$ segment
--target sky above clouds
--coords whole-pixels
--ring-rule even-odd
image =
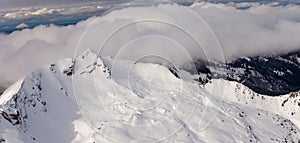
[[[133,1],[131,0],[0,0],[0,9],[20,8],[25,7],[35,7],[39,6],[44,7],[55,7],[59,6],[78,5],[83,5],[88,3],[99,2],[112,4],[117,3],[122,3],[130,1]],[[298,0],[168,0],[170,1],[182,3],[185,2],[195,2],[199,1],[218,2],[255,2],[268,3],[272,2],[291,3],[300,3]]]
[[[0,9],[20,8],[27,7],[55,7],[60,6],[77,5],[82,5],[95,2],[112,3],[116,3],[125,2],[129,0],[1,0],[0,3]]]
[[[91,2],[111,2],[109,3],[118,2],[125,2],[129,0],[1,0],[0,3],[0,9],[18,8],[27,7],[32,7],[41,6],[45,7],[52,6],[61,6],[73,4],[83,4]],[[174,0],[177,1],[179,0]]]

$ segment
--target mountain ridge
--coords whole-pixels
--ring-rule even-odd
[[[246,57],[238,58],[232,61],[220,62],[205,62],[202,60],[197,60],[195,63],[198,73],[196,74],[203,74],[207,77],[198,80],[204,84],[205,84],[212,79],[220,79],[220,78],[232,81],[236,81],[250,88],[256,92],[262,94],[272,96],[277,96],[299,91],[300,89],[300,54],[299,50],[291,53],[270,56],[266,56]]]
[[[114,142],[118,141],[145,142],[161,141],[166,142],[236,142],[240,141],[249,142],[300,142],[300,132],[298,119],[300,118],[300,99],[299,92],[274,97],[261,95],[253,91],[249,88],[237,82],[220,79],[213,79],[203,87],[200,83],[191,80],[195,75],[190,75],[184,71],[178,70],[178,74],[190,78],[177,78],[167,67],[149,63],[136,63],[99,57],[90,51],[86,52],[75,58],[62,60],[48,66],[44,66],[29,74],[5,91],[0,98],[0,141],[5,142],[83,142]],[[126,72],[130,73],[128,78]]]

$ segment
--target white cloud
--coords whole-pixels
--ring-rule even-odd
[[[85,6],[68,7],[56,8],[36,7],[30,7],[22,8],[18,10],[14,11],[5,12],[1,18],[0,16],[1,22],[20,21],[35,19],[37,20],[42,18],[43,19],[54,19],[58,17],[59,16],[79,16],[83,14],[91,13],[95,13],[94,14],[98,12],[102,13],[103,10],[107,8],[100,5],[89,5]]]
[[[29,27],[27,24],[23,23],[20,24],[15,27],[17,29],[21,29]]]
[[[54,14],[58,14],[64,10],[62,9],[56,9],[40,8],[22,8],[22,10],[11,12],[7,13],[3,16],[4,20],[11,20],[16,19],[21,20],[28,19],[38,16],[44,16]]]
[[[14,32],[8,35],[0,35],[0,66],[3,67],[0,71],[0,84],[4,84],[7,82],[12,82],[16,80],[26,73],[41,65],[50,63],[63,58],[72,56],[77,45],[79,48],[77,54],[89,48],[97,51],[108,36],[123,25],[130,23],[136,20],[147,19],[154,19],[176,24],[176,26],[155,21],[146,21],[133,24],[122,29],[116,34],[112,38],[102,50],[102,54],[115,56],[119,54],[120,57],[137,59],[148,54],[156,54],[165,57],[173,62],[180,62],[193,58],[202,58],[206,55],[210,59],[220,59],[222,56],[216,42],[203,22],[197,18],[197,16],[187,9],[179,6],[169,5],[160,5],[156,7],[147,7],[127,8],[116,10],[100,18],[92,18],[73,26],[60,27],[54,26],[39,26],[31,30],[28,29]],[[295,5],[279,6],[274,6],[274,4],[263,5],[251,4],[239,4],[239,7],[244,6],[250,6],[250,8],[243,10],[235,8],[238,7],[232,3],[226,4],[215,4],[203,2],[192,5],[192,9],[195,11],[205,20],[215,33],[221,45],[226,59],[230,59],[241,56],[253,56],[263,54],[275,54],[296,50],[300,50],[300,17],[296,15],[300,12],[300,6]],[[29,15],[54,13],[46,9],[38,9],[40,10],[31,11]],[[200,43],[203,49],[199,48],[196,42],[186,33],[175,26],[181,27],[196,38]],[[68,11],[60,10],[55,10],[61,13],[74,13],[69,9]],[[80,9],[88,11],[91,9],[83,7]],[[83,34],[87,27],[90,28]],[[125,51],[120,49],[125,46]]]
[[[205,19],[215,32],[222,45],[226,57],[229,58],[246,55],[253,56],[261,54],[271,54],[282,53],[300,49],[300,42],[298,37],[300,37],[300,21],[298,13],[300,13],[300,6],[298,5],[277,6],[275,7],[270,4],[268,5],[261,5],[253,6],[245,10],[239,10],[234,7],[223,4],[215,4],[203,3],[203,6],[193,8]]]

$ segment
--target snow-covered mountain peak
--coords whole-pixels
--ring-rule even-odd
[[[299,92],[292,93],[276,97],[272,97],[258,94],[240,83],[216,78],[204,86],[193,80],[194,76],[184,71],[179,71],[175,74],[170,68],[155,64],[147,63],[135,63],[130,61],[99,57],[91,51],[87,51],[75,58],[62,60],[48,66],[41,67],[29,74],[6,90],[4,94],[0,96],[0,142],[23,142],[27,143],[38,142],[55,142],[59,143],[74,142],[150,142],[158,141],[167,142],[299,142],[300,138],[299,122],[300,116],[299,106],[300,102]]]

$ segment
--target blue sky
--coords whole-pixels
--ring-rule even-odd
[[[9,9],[13,8],[30,7],[35,7],[39,6],[44,7],[53,7],[60,6],[77,5],[84,5],[90,3],[96,2],[111,3],[120,3],[125,2],[130,0],[0,0],[0,9]]]
[[[110,4],[116,4],[126,2],[132,0],[0,0],[0,9],[2,10],[9,9],[13,9],[25,7],[35,7],[39,6],[44,7],[55,7],[59,6],[78,5],[84,5],[89,3],[98,2]],[[283,3],[300,3],[299,0],[171,0],[169,1],[182,2],[202,1],[219,2],[260,2],[264,3],[275,2],[275,1]]]

